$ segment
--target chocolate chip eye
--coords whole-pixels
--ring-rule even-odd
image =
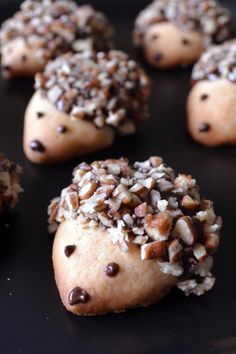
[[[42,112],[37,112],[36,115],[37,113],[37,118],[41,118],[44,117],[44,113]]]
[[[155,61],[158,62],[162,60],[163,58],[163,54],[159,53],[156,53],[153,58],[154,58]]]
[[[211,127],[209,123],[203,122],[199,125],[199,129],[198,127],[199,132],[205,133],[210,131]]]
[[[63,125],[59,125],[58,127],[57,125],[56,131],[60,134],[66,133],[67,129],[67,127]]]
[[[76,248],[76,246],[74,245],[69,245],[65,247],[64,252],[66,256],[67,257],[69,258],[74,252]]]
[[[46,150],[44,145],[39,141],[38,140],[34,140],[30,142],[29,147],[30,145],[31,150],[42,153]]]
[[[203,94],[200,96],[200,100],[203,101],[207,100],[209,97],[209,95],[207,94]]]
[[[89,296],[88,292],[83,289],[79,287],[76,287],[70,292],[68,301],[71,306],[75,305],[80,303],[83,304],[87,303],[90,299],[90,294]]]
[[[27,61],[27,56],[26,55],[22,55],[22,57],[21,58],[23,62]]]
[[[189,45],[190,43],[189,39],[185,38],[182,38],[182,44],[185,45]]]
[[[107,276],[111,277],[115,277],[118,274],[119,270],[119,265],[116,263],[109,263],[105,268],[105,272]]]
[[[157,40],[159,37],[159,35],[158,34],[155,34],[151,35],[150,39],[153,41]]]

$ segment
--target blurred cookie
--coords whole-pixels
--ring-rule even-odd
[[[159,68],[166,68],[181,65],[192,64],[197,61],[203,50],[212,43],[220,43],[229,38],[230,32],[230,17],[229,12],[216,1],[200,0],[155,0],[145,9],[140,13],[135,22],[134,37],[134,44],[143,49],[146,60],[153,66]]]
[[[22,170],[20,166],[9,160],[2,154],[0,154],[0,215],[11,209],[15,207],[18,201],[18,194],[23,191],[20,185],[20,177]]]
[[[112,48],[113,31],[106,17],[102,13],[95,11],[90,5],[78,6],[74,1],[68,0],[45,0],[37,1],[27,0],[23,2],[20,10],[11,18],[3,23],[0,33],[1,50],[2,58],[2,70],[4,78],[9,78],[19,76],[32,76],[36,73],[42,71],[49,60],[55,58],[59,55],[72,50],[76,52],[108,50]]]
[[[25,115],[24,142],[24,149],[27,156],[31,161],[38,163],[49,163],[58,162],[107,147],[113,143],[115,135],[122,135],[133,134],[136,130],[137,125],[146,119],[148,114],[148,100],[150,93],[150,82],[146,75],[139,66],[124,53],[119,51],[111,51],[107,53],[102,52],[95,54],[88,53],[68,54],[60,57],[46,66],[44,73],[36,75],[36,92],[30,102]]]
[[[187,104],[188,118],[188,128],[191,135],[197,142],[209,146],[214,146],[226,144],[236,144],[236,54],[236,40],[226,42],[222,45],[212,47],[202,55],[199,61],[195,66],[192,73],[192,79],[193,87],[189,95]]]
[[[53,199],[49,207],[49,219],[51,231],[55,231],[60,223],[55,237],[53,249],[53,263],[56,283],[64,306],[70,311],[79,315],[95,315],[112,311],[116,312],[139,306],[146,306],[158,301],[176,285],[187,294],[201,295],[213,287],[215,279],[211,272],[213,264],[213,255],[219,244],[219,236],[222,220],[215,215],[212,202],[202,197],[195,179],[188,175],[176,175],[172,169],[166,166],[160,157],[151,157],[148,161],[131,164],[127,159],[96,161],[91,164],[82,163],[74,170],[72,184],[63,190],[60,197]]]

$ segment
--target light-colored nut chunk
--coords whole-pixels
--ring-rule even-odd
[[[206,238],[205,246],[208,252],[212,252],[216,250],[218,247],[220,242],[220,238],[218,234],[214,233],[211,233],[207,235]]]
[[[199,207],[199,201],[192,198],[189,195],[185,195],[182,199],[181,201],[181,205],[185,208],[187,209],[194,210]]]
[[[207,257],[207,252],[205,247],[199,243],[195,245],[193,249],[193,253],[197,260],[202,261]]]
[[[148,211],[148,206],[146,202],[143,203],[137,206],[134,210],[134,214],[138,217],[145,217],[147,215]]]
[[[97,184],[94,182],[88,182],[83,185],[83,186],[80,190],[79,194],[79,198],[82,200],[90,198],[96,189],[97,188]]]
[[[151,243],[145,244],[141,246],[141,259],[144,260],[157,259],[162,260],[166,258],[166,253],[167,245],[166,241],[157,241]]]
[[[180,259],[182,252],[183,248],[178,239],[175,239],[169,244],[168,249],[168,254],[170,262],[170,263],[174,263],[178,261]]]
[[[150,164],[154,167],[158,167],[163,163],[163,159],[161,157],[153,156],[154,157],[150,157],[149,160]]]
[[[149,237],[153,238],[154,240],[163,241],[168,239],[169,237],[172,220],[168,212],[166,211],[154,215],[150,214],[146,217],[145,222],[145,229]]]
[[[185,217],[180,217],[177,221],[173,232],[174,236],[179,238],[183,240],[185,244],[186,244],[189,246],[193,245],[196,239],[196,233],[194,228],[192,222],[191,218],[187,216],[183,216]]]

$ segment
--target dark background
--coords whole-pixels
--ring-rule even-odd
[[[190,70],[176,70],[157,72],[143,63],[154,82],[151,104],[151,119],[138,134],[118,141],[113,147],[91,155],[82,157],[62,165],[50,166],[34,166],[25,159],[22,149],[23,116],[26,105],[33,92],[33,80],[19,80],[8,82],[0,79],[0,151],[21,164],[24,168],[23,184],[25,192],[22,196],[16,212],[5,221],[6,226],[0,230],[1,235],[0,256],[0,353],[55,354],[117,353],[132,354],[203,354],[207,353],[228,354],[236,354],[236,293],[235,270],[236,237],[235,232],[236,152],[235,147],[228,147],[209,149],[198,145],[189,138],[186,132],[185,102],[189,89]],[[185,298],[182,292],[175,290],[159,304],[149,308],[129,311],[123,314],[112,314],[100,317],[86,318],[77,317],[65,311],[62,306],[54,282],[51,261],[51,253],[52,239],[47,235],[46,220],[46,211],[49,200],[60,193],[61,189],[69,183],[73,167],[83,160],[89,161],[111,157],[128,156],[132,161],[146,159],[151,155],[160,155],[179,172],[191,173],[198,180],[204,194],[215,201],[216,212],[224,217],[224,226],[221,246],[216,258],[215,272],[217,276],[217,282],[215,288],[205,296]],[[133,49],[131,37],[134,19],[138,13],[148,2],[143,0],[93,0],[89,2],[107,14],[116,30],[117,38],[117,47],[128,52],[138,60],[143,61]],[[0,0],[0,22],[13,14],[21,2],[12,0]],[[236,1],[223,2],[232,9],[234,27],[236,27]]]

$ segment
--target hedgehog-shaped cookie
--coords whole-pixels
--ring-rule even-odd
[[[219,235],[221,227],[221,218],[215,216],[212,202],[202,197],[195,179],[188,175],[174,173],[173,169],[167,167],[159,157],[151,157],[148,161],[132,164],[126,159],[100,161],[80,164],[74,171],[72,184],[63,190],[60,197],[53,199],[49,207],[50,230],[55,231],[60,224],[55,236],[53,248],[53,263],[56,283],[64,306],[70,311],[78,315],[93,315],[105,313],[110,311],[119,312],[133,307],[150,305],[160,300],[176,285],[187,294],[201,295],[213,287],[215,279],[211,272],[213,264],[213,255],[219,244]]]
[[[194,68],[192,74],[192,81],[193,87],[189,95],[187,106],[188,116],[188,128],[192,137],[198,142],[208,146],[214,146],[228,144],[236,144],[236,40],[232,40],[218,46],[214,46],[204,53]]]
[[[174,67],[180,65],[192,64],[197,61],[203,50],[212,43],[220,43],[229,38],[230,32],[230,19],[229,12],[220,5],[218,1],[210,0],[155,0],[145,9],[140,13],[135,22],[134,37],[134,41],[135,45],[142,48],[147,61],[155,67],[160,68]]]
[[[20,11],[16,13],[13,17],[3,23],[0,33],[1,50],[2,58],[2,70],[4,78],[10,78],[18,76],[32,76],[36,73],[42,71],[49,60],[55,58],[59,55],[72,50],[76,52],[106,50],[111,49],[112,44],[113,32],[106,17],[101,13],[96,11],[89,5],[79,6],[74,2],[70,0],[43,0],[39,1],[27,0],[21,6]]]
[[[136,62],[130,59],[125,53],[118,51],[110,51],[106,53],[102,52],[95,54],[82,53],[74,54],[70,53],[60,57],[46,66],[44,73],[36,75],[36,91],[31,100],[25,114],[24,149],[27,156],[31,161],[38,163],[47,163],[58,162],[107,147],[112,144],[116,135],[125,135],[134,133],[138,124],[147,119],[148,107],[148,100],[150,93],[150,82],[146,75]]]

